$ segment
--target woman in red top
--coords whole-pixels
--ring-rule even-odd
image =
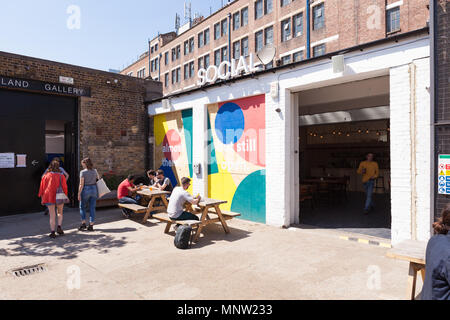
[[[65,194],[67,195],[67,182],[65,176],[61,172],[59,168],[59,161],[52,161],[50,165],[47,173],[42,177],[38,196],[41,197],[41,203],[47,206],[49,210],[51,232],[50,237],[55,239],[55,224],[56,216],[55,209],[57,209],[58,215],[58,226],[57,231],[59,235],[63,235],[64,233],[62,229],[63,211],[64,203],[57,205],[56,198],[57,189],[61,186]]]

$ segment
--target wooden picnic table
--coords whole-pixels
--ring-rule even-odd
[[[149,203],[146,209],[146,213],[142,222],[144,223],[148,220],[150,213],[154,211],[167,210],[168,204],[166,197],[166,195],[170,194],[170,192],[158,190],[156,189],[150,190],[149,187],[145,186],[142,189],[137,191],[136,193],[148,199]],[[156,199],[157,200],[160,199],[163,205],[155,206]]]
[[[415,293],[416,290],[417,274],[420,270],[423,282],[425,279],[425,258],[427,243],[426,241],[410,240],[405,240],[397,245],[392,249],[387,252],[387,256],[391,258],[407,261],[409,262],[409,266],[407,288],[407,300],[414,300],[416,296]]]
[[[220,222],[225,232],[226,233],[230,233],[229,227],[227,226],[226,221],[240,215],[241,214],[230,212],[223,213],[219,206],[226,203],[228,201],[205,198],[198,203],[196,210],[191,203],[186,203],[186,209],[192,213],[201,213],[200,224],[199,224],[195,235],[193,240],[195,243],[198,239],[203,228],[208,225],[212,223]],[[217,218],[212,218],[209,216],[210,214],[217,215]]]

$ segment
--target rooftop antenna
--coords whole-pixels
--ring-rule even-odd
[[[177,13],[175,19],[175,29],[178,34],[178,31],[181,25],[180,24],[180,17]]]
[[[190,24],[192,24],[192,9],[191,2],[186,2],[185,0],[184,5],[184,17],[185,21],[189,21]]]

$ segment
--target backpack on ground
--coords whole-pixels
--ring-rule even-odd
[[[177,228],[175,238],[174,240],[174,244],[177,248],[182,249],[188,249],[191,245],[191,243],[192,227],[188,225],[182,225]]]

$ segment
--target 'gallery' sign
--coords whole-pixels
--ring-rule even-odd
[[[227,61],[223,61],[219,66],[211,65],[206,69],[203,68],[198,70],[198,79],[199,77],[198,85],[203,85],[207,83],[213,83],[219,79],[224,80],[239,76],[243,73],[246,74],[260,70],[254,66],[254,59],[253,54],[249,54],[249,64],[245,57],[241,56],[238,60],[234,59],[233,58],[231,62]]]
[[[52,93],[68,95],[79,96],[83,96],[90,97],[90,88],[81,88],[68,85],[51,83],[34,80],[28,80],[8,77],[0,76],[0,87],[14,89],[18,89],[34,91],[39,92]]]

